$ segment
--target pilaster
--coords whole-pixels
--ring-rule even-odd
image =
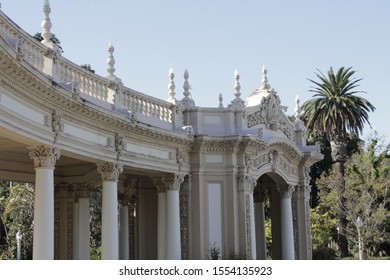
[[[239,215],[245,214],[239,218],[240,227],[240,242],[241,252],[245,254],[247,259],[256,259],[256,242],[255,229],[254,208],[253,195],[254,189],[257,183],[257,178],[251,176],[246,175],[238,177],[239,211]]]

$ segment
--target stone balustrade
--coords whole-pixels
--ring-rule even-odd
[[[38,70],[43,71],[44,63],[44,55],[47,51],[47,47],[39,43],[39,42],[13,22],[0,10],[0,34],[11,46],[15,48],[19,55],[22,55],[24,60],[33,66]]]
[[[172,122],[172,109],[173,105],[172,103],[148,96],[133,90],[126,88],[125,87],[122,98],[123,102],[122,106],[125,108],[143,115],[163,121],[168,122]]]
[[[58,75],[61,82],[69,83],[70,82],[75,82],[80,92],[84,93],[92,97],[111,103],[113,103],[113,97],[109,98],[108,91],[109,86],[111,81],[96,74],[82,67],[75,64],[64,57],[60,57],[58,60]]]
[[[79,91],[100,101],[106,102],[115,105],[115,108],[122,109],[128,109],[149,118],[169,123],[172,123],[172,103],[167,102],[141,93],[131,89],[124,87],[122,91],[118,92],[111,90],[113,81],[107,78],[98,75],[72,62],[59,54],[53,60],[54,73],[57,73],[56,77],[52,77],[58,84],[74,83]],[[16,51],[21,58],[39,71],[44,72],[45,54],[47,59],[50,48],[39,42],[26,32],[14,23],[0,10],[0,34]],[[114,94],[120,94],[119,98],[114,98]]]

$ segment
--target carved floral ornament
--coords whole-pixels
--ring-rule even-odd
[[[277,188],[280,193],[281,197],[284,198],[291,198],[293,193],[295,190],[296,186],[294,185],[282,184],[284,185],[278,185]]]
[[[235,152],[238,148],[239,150],[239,145],[241,144],[240,140],[236,139],[228,140],[214,140],[202,139],[198,139],[198,140],[194,142],[192,147],[192,151],[214,152],[228,152],[232,151]]]
[[[64,130],[64,126],[61,115],[57,114],[58,113],[54,111],[50,116],[46,116],[45,121],[46,119],[46,125],[50,127],[54,133],[54,139],[53,143],[56,144],[59,137]]]
[[[123,165],[117,162],[105,162],[105,163],[98,165],[97,169],[100,174],[101,174],[103,182],[104,181],[118,181],[119,175],[122,173],[123,169]]]
[[[297,176],[298,174],[298,168],[292,163],[283,156],[279,151],[275,150],[266,151],[261,153],[253,154],[249,153],[245,153],[244,158],[245,169],[248,174],[249,169],[256,169],[258,170],[267,164],[273,172],[277,171],[285,174],[289,174]]]
[[[253,176],[245,175],[243,176],[239,176],[238,179],[238,190],[241,191],[253,192],[255,187],[257,183],[257,178]]]
[[[153,183],[155,187],[156,187],[158,192],[173,191],[179,191],[184,181],[185,175],[186,174],[179,173],[175,174],[170,174],[160,177],[156,177],[152,178]]]
[[[279,129],[290,139],[292,140],[294,136],[294,124],[292,124],[284,114],[282,108],[280,99],[276,92],[272,92],[267,96],[262,98],[260,105],[258,108],[258,110],[252,113],[248,112],[247,108],[242,117],[246,118],[247,126],[249,128],[260,124],[264,124],[266,128],[275,131]]]
[[[56,161],[60,158],[60,154],[59,150],[55,147],[47,147],[43,145],[35,145],[37,146],[29,147],[30,152],[29,154],[30,158],[34,160],[34,165],[36,168],[43,167],[47,167],[54,168]]]

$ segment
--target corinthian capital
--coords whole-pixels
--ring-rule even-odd
[[[285,184],[283,185],[278,185],[277,188],[279,191],[282,198],[291,198],[293,193],[295,190],[296,186],[295,185],[291,185]]]
[[[35,146],[29,147],[30,152],[29,154],[30,158],[34,160],[34,165],[36,168],[39,167],[49,167],[54,168],[57,159],[58,160],[60,156],[59,150],[55,147],[47,147],[43,145],[37,145]]]
[[[255,187],[257,183],[257,178],[252,176],[244,175],[246,176],[240,176],[238,179],[238,190],[241,191],[245,191],[253,193]]]
[[[97,169],[100,174],[101,174],[103,182],[104,181],[118,181],[119,175],[122,173],[123,169],[123,165],[118,163],[119,162],[105,162],[102,164],[98,165]]]
[[[158,193],[159,192],[165,192],[166,190],[166,184],[163,179],[163,177],[153,177],[152,179],[151,177],[154,186],[156,187]]]
[[[166,190],[175,191],[179,191],[184,180],[185,175],[183,174],[177,173],[179,174],[170,174],[164,177],[162,177],[162,181],[164,182]]]

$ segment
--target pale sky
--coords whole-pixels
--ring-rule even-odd
[[[390,141],[390,87],[387,79],[390,79],[390,0],[294,0],[161,0],[50,0],[51,10],[52,32],[59,38],[64,51],[63,56],[78,64],[90,64],[97,74],[106,77],[108,41],[112,41],[115,48],[116,74],[128,87],[164,100],[168,97],[168,72],[170,67],[174,68],[177,100],[182,98],[183,72],[187,68],[189,72],[192,96],[197,106],[218,107],[218,94],[222,93],[225,107],[234,99],[233,74],[236,68],[241,76],[241,96],[244,100],[260,85],[262,64],[267,66],[269,83],[279,94],[283,104],[289,107],[288,114],[294,114],[295,97],[298,93],[302,103],[311,97],[309,79],[315,79],[316,68],[325,73],[330,68],[351,67],[356,71],[355,78],[363,78],[358,89],[367,93],[360,93],[376,107],[376,111],[370,114],[371,130],[367,124],[364,138],[375,130]],[[22,28],[32,35],[41,30],[43,0],[0,0],[2,11]]]

